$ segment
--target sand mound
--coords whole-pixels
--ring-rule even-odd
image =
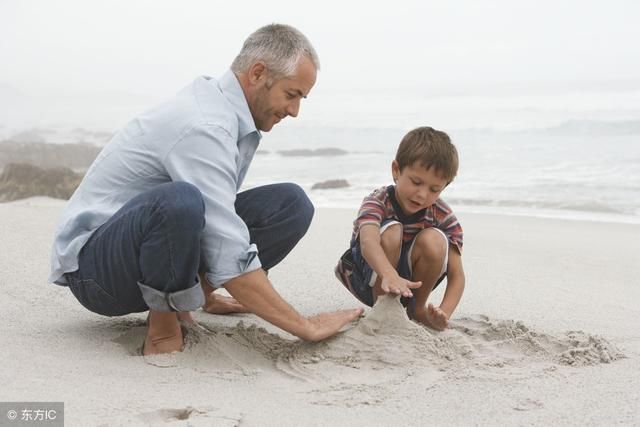
[[[266,371],[277,372],[311,385],[318,398],[314,404],[369,404],[389,398],[395,388],[409,381],[424,385],[433,384],[446,374],[465,372],[470,376],[487,375],[487,370],[509,367],[527,369],[525,375],[533,375],[537,365],[538,371],[560,365],[580,366],[611,362],[625,356],[603,338],[576,331],[554,336],[533,331],[520,322],[509,320],[493,320],[483,315],[456,320],[448,331],[436,332],[410,321],[397,298],[385,297],[380,299],[373,309],[353,327],[326,341],[319,343],[308,343],[286,339],[254,325],[247,326],[242,321],[232,328],[205,323],[187,328],[185,351],[168,356],[147,358],[147,362],[164,367],[188,367],[222,379],[233,380],[243,376],[254,376]],[[145,329],[141,326],[124,333],[119,342],[131,346],[142,342]],[[354,396],[353,389],[360,391]]]

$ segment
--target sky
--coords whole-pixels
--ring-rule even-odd
[[[220,76],[228,67],[247,36],[258,27],[273,22],[292,24],[306,34],[318,51],[322,65],[317,84],[302,111],[299,123],[337,125],[352,122],[365,127],[424,119],[419,110],[453,125],[456,112],[472,126],[487,120],[502,120],[495,112],[508,110],[504,122],[516,120],[513,111],[555,111],[561,119],[597,117],[631,119],[640,118],[640,3],[632,0],[592,1],[423,1],[280,1],[256,2],[185,0],[176,1],[106,0],[0,0],[0,126],[51,123],[62,120],[109,128],[145,108],[170,97],[200,74]],[[491,118],[482,111],[491,109]]]

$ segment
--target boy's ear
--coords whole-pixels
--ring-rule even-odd
[[[400,174],[400,170],[398,162],[395,160],[393,160],[392,163],[392,176],[395,184],[395,182],[397,182],[399,174]]]

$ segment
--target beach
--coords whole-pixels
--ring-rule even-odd
[[[0,205],[0,312],[3,335],[0,401],[62,401],[65,406],[65,426],[169,425],[176,426],[421,425],[640,425],[640,262],[640,225],[458,212],[465,234],[463,258],[467,289],[448,329],[440,334],[408,321],[395,299],[387,298],[336,337],[318,344],[303,343],[250,314],[218,316],[198,311],[193,316],[200,326],[188,328],[184,353],[143,359],[139,354],[145,331],[143,313],[116,318],[103,317],[86,311],[65,288],[46,283],[53,232],[65,201],[45,198],[33,198]],[[270,271],[269,277],[280,294],[304,315],[361,305],[335,279],[332,268],[349,241],[354,209],[319,208],[307,235],[282,264]],[[440,288],[429,300],[439,302],[443,294]],[[0,425],[7,422],[0,413]]]

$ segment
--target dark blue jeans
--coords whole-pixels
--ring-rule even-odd
[[[205,225],[203,197],[194,185],[182,182],[172,182],[160,185],[131,199],[91,236],[79,254],[79,270],[65,275],[72,293],[84,307],[96,313],[108,316],[117,316],[152,309],[162,311],[192,311],[202,306],[205,298],[198,277],[200,261],[200,238]],[[279,263],[306,233],[314,213],[313,205],[300,187],[290,182],[259,187],[237,194],[235,206],[236,212],[247,225],[252,243],[257,245],[262,266],[266,271]]]

